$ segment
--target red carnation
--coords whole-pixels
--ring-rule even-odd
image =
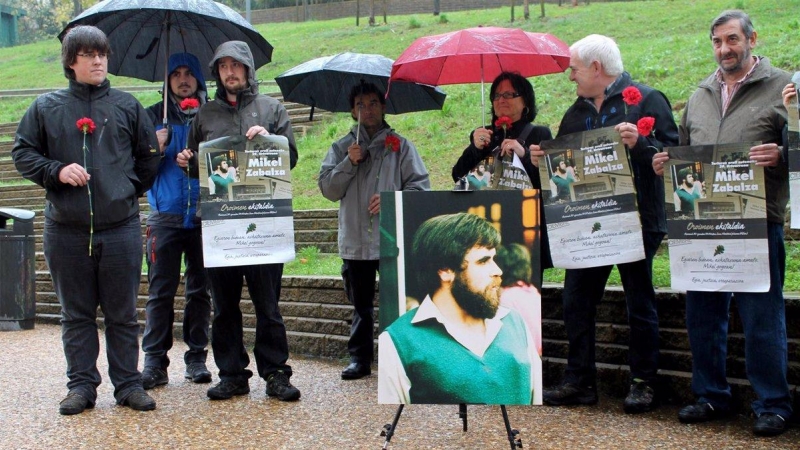
[[[86,117],[79,119],[76,123],[77,128],[85,134],[91,134],[97,128],[94,122],[91,118]]]
[[[198,100],[193,98],[186,98],[180,102],[180,108],[184,111],[197,108],[201,105],[200,104]]]
[[[633,86],[629,86],[623,90],[622,94],[624,102],[629,106],[635,106],[639,104],[642,99],[642,95],[638,88]]]
[[[400,140],[396,135],[388,134],[385,140],[385,146],[389,151],[394,152],[398,152],[400,149]]]
[[[502,116],[497,119],[494,123],[495,127],[503,129],[504,132],[511,128],[513,122],[512,121],[510,117],[506,116]]]
[[[648,136],[652,131],[654,127],[655,122],[655,118],[651,117],[643,117],[637,121],[637,129],[639,134],[643,136]]]

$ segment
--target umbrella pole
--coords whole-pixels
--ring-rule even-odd
[[[167,11],[165,15],[165,21],[163,27],[166,27],[166,43],[164,48],[165,56],[163,95],[163,122],[164,128],[167,128],[168,122],[167,114],[168,108],[168,98],[169,84],[168,79],[169,53],[170,30],[169,11]]]
[[[481,54],[481,65],[480,69],[481,77],[481,121],[483,126],[486,127],[485,114],[485,98],[484,79],[483,56]]]
[[[356,144],[360,143],[359,142],[360,126],[360,115],[361,109],[360,107],[356,107],[358,108],[357,118],[357,129]]]

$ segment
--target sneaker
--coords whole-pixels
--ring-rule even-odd
[[[761,413],[753,427],[753,433],[758,436],[762,436],[766,437],[779,435],[786,431],[787,425],[785,419],[780,415],[773,413]]]
[[[123,406],[127,406],[136,411],[148,411],[156,409],[156,404],[155,400],[142,390],[141,391],[137,390],[130,394],[122,403]]]
[[[718,419],[723,418],[729,415],[729,411],[719,408],[715,408],[710,403],[701,402],[694,404],[685,406],[679,411],[678,416],[680,422],[688,424],[706,422]]]
[[[193,362],[186,366],[185,374],[185,378],[190,380],[194,383],[208,383],[212,381],[212,375],[206,366],[204,362]]]
[[[299,399],[301,395],[300,391],[290,383],[289,378],[283,371],[277,371],[269,376],[267,379],[266,395],[273,396],[283,401],[291,401]]]
[[[73,415],[81,413],[86,409],[90,409],[94,407],[94,404],[84,397],[76,393],[70,393],[60,402],[59,411],[61,415]]]
[[[231,398],[234,396],[245,395],[250,392],[248,380],[238,382],[229,380],[221,380],[218,384],[207,391],[207,396],[213,400],[226,400]]]
[[[166,385],[168,382],[168,375],[166,371],[157,367],[149,366],[144,368],[141,377],[142,385],[145,390],[151,389],[157,386]]]
[[[547,389],[543,391],[543,401],[546,405],[555,406],[578,405],[595,405],[598,401],[597,390],[593,387],[583,387],[570,383],[565,383],[553,389]]]
[[[624,401],[624,411],[629,414],[641,413],[650,411],[658,405],[655,396],[655,392],[648,382],[640,379],[634,379],[633,383],[631,384],[630,391]]]

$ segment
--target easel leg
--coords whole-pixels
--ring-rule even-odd
[[[384,425],[384,431],[381,432],[381,436],[385,436],[386,438],[382,448],[386,450],[393,435],[402,412],[405,404],[400,404],[397,410],[392,423]]]
[[[517,448],[522,448],[522,444],[521,439],[517,436],[519,435],[519,431],[515,429],[512,429],[510,423],[505,405],[500,405],[507,434],[508,440],[510,444],[510,449],[514,450]]]
[[[465,433],[466,432],[468,428],[467,417],[467,405],[462,403],[463,404],[459,404],[459,417],[462,421],[462,429]]]

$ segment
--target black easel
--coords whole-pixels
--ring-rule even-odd
[[[511,428],[510,423],[505,405],[500,405],[506,431],[511,450],[522,448],[522,442],[519,436],[519,431]],[[383,430],[380,435],[386,437],[385,441],[382,448],[383,450],[387,449],[390,441],[395,432],[400,417],[405,405],[399,404],[398,408],[391,424],[384,425]],[[466,432],[468,428],[467,415],[467,405],[463,403],[459,405],[459,410],[458,414],[463,424],[462,430]]]

